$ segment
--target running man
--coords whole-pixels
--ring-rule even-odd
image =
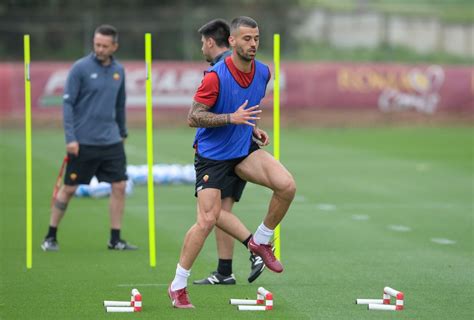
[[[221,19],[214,19],[202,26],[198,31],[201,35],[202,51],[206,61],[210,63],[211,67],[232,54],[228,40],[230,33],[230,28],[227,22]],[[213,271],[210,276],[203,279],[194,281],[193,284],[204,285],[232,285],[237,283],[232,268],[232,262],[234,247],[234,239],[229,235],[219,228],[215,228],[215,236],[217,245],[218,257],[218,265],[216,271]],[[233,171],[232,174],[227,176],[224,188],[221,193],[221,208],[231,213],[234,203],[239,201],[247,182],[239,178]],[[258,278],[263,271],[265,266],[262,260],[259,256],[250,253],[250,257],[251,269],[248,279],[251,282]],[[248,231],[248,236],[242,243],[246,249],[252,234]],[[206,97],[196,98],[199,102],[206,103]]]
[[[296,191],[295,181],[287,169],[270,154],[259,147],[252,139],[253,134],[265,144],[269,139],[256,125],[260,112],[259,105],[265,94],[267,84],[270,78],[269,68],[255,59],[259,44],[259,31],[257,23],[249,17],[237,17],[231,23],[229,42],[233,50],[232,55],[216,65],[205,76],[195,96],[208,96],[208,102],[204,103],[194,100],[188,116],[189,126],[198,128],[195,139],[196,154],[195,159],[197,203],[197,221],[186,234],[175,276],[168,288],[168,294],[174,307],[179,308],[194,308],[189,299],[187,284],[192,266],[214,226],[217,226],[240,241],[245,240],[247,230],[236,216],[222,209],[221,193],[224,188],[225,177],[235,172],[242,179],[271,189],[273,193],[266,216],[248,243],[248,248],[262,258],[267,268],[278,273],[283,271],[283,265],[275,258],[270,241],[276,227],[282,220],[288,210]]]

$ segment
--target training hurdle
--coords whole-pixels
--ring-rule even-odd
[[[273,309],[273,294],[269,291],[262,287],[257,288],[257,300],[247,299],[230,299],[229,302],[232,305],[237,305],[239,311],[264,311]]]
[[[106,312],[142,312],[142,296],[138,290],[134,288],[131,292],[131,297],[130,301],[114,301],[106,300],[103,304],[106,309]]]
[[[399,311],[404,309],[404,293],[389,287],[385,287],[383,290],[383,299],[356,299],[356,304],[361,304],[368,305],[368,310],[378,310],[395,311]],[[395,298],[395,305],[390,304],[392,297]]]

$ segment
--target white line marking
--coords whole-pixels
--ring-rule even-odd
[[[431,168],[429,164],[425,163],[420,163],[416,165],[416,170],[421,172],[430,170]]]
[[[400,225],[390,225],[387,227],[391,230],[399,232],[407,232],[411,231],[411,228],[406,226]]]
[[[119,284],[116,286],[121,287],[136,287],[153,286],[167,286],[170,284],[161,284],[157,283],[157,284],[150,283],[148,284]]]
[[[306,198],[304,196],[300,195],[296,195],[294,199],[295,202],[300,202],[298,203],[306,202]]]
[[[361,215],[352,215],[352,219],[358,221],[364,221],[369,220],[369,216],[367,215],[359,214]]]
[[[408,204],[394,203],[346,203],[338,204],[338,208],[339,207],[346,209],[384,209],[388,208],[395,209],[464,209],[464,208],[468,209],[472,208],[472,204],[466,203],[467,204],[455,203],[431,202],[421,202],[419,203]]]
[[[336,206],[332,204],[317,204],[316,208],[317,207],[320,210],[327,211],[331,211],[336,210]]]
[[[465,209],[472,210],[472,204],[466,202],[465,204],[461,203],[454,203],[432,202],[425,202],[421,203],[406,204],[398,203],[345,203],[329,204],[338,210],[346,210],[365,209],[369,210],[390,209],[398,209],[402,210],[407,209],[433,210],[456,209]],[[299,206],[314,206],[315,204],[310,202],[304,203],[298,203]],[[327,204],[316,204],[316,207],[324,206]]]
[[[438,244],[445,245],[452,245],[456,243],[456,241],[444,238],[431,238],[431,241]]]

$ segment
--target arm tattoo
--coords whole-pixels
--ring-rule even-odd
[[[225,125],[230,124],[230,114],[216,114],[209,111],[210,107],[206,105],[193,101],[193,105],[188,114],[188,122],[191,127],[199,127],[203,128],[224,126]]]

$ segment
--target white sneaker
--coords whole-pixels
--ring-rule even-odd
[[[41,247],[43,251],[57,251],[59,250],[59,246],[57,241],[55,238],[49,237],[50,238],[46,238],[41,245]]]

